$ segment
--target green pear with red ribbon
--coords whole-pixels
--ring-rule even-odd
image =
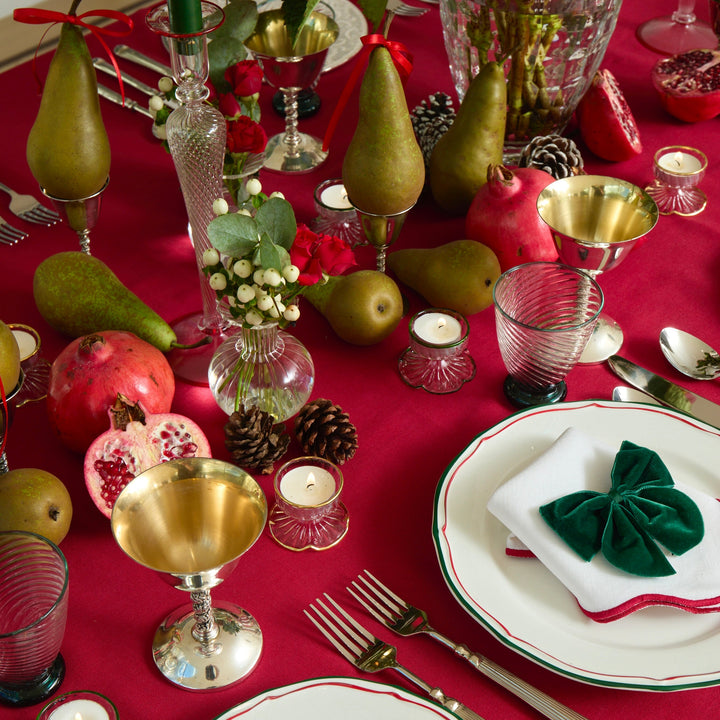
[[[417,143],[407,105],[404,89],[390,50],[383,44],[379,44],[371,50],[359,93],[359,117],[354,135],[347,149],[342,166],[342,177],[350,201],[363,212],[382,216],[404,212],[414,205],[423,189],[425,178],[425,166],[422,153]]]
[[[97,90],[97,80],[91,57],[80,27],[72,22],[63,22],[58,46],[51,61],[36,118],[27,139],[26,156],[30,170],[41,187],[48,195],[65,200],[79,200],[93,195],[102,189],[109,175],[111,157],[110,144],[101,114]],[[74,0],[68,14],[74,17],[80,0]]]

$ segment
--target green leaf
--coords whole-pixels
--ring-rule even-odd
[[[261,236],[260,242],[255,254],[256,260],[259,260],[259,264],[263,269],[274,268],[281,272],[283,266],[288,263],[283,263],[284,257],[282,253],[288,254],[282,247],[273,243],[269,236],[264,233]]]
[[[387,0],[358,0],[358,4],[364,15],[375,32],[378,30],[383,19],[387,3]]]
[[[229,92],[231,88],[224,78],[224,73],[227,68],[247,58],[247,51],[244,45],[244,41],[254,30],[257,20],[258,13],[256,3],[252,0],[231,0],[224,8],[225,16],[225,21],[209,35],[208,54],[210,67],[209,78],[216,90],[220,93]]]
[[[255,218],[260,234],[266,233],[273,239],[274,243],[289,250],[297,234],[297,225],[292,205],[283,198],[271,197],[258,208]]]
[[[209,78],[218,95],[232,91],[230,83],[223,77],[227,68],[247,58],[247,51],[243,43],[232,37],[223,37],[215,40],[208,45],[208,55],[210,67]]]
[[[282,6],[285,22],[292,45],[294,46],[304,25],[313,11],[319,0],[283,0]]]
[[[211,243],[218,251],[230,256],[239,258],[251,253],[258,242],[258,229],[254,219],[249,216],[233,213],[215,217],[208,225],[208,236]]]

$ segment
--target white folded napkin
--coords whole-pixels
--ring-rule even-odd
[[[497,489],[488,502],[488,508],[511,532],[506,550],[511,556],[526,556],[531,553],[547,567],[575,597],[584,613],[597,622],[608,622],[650,605],[667,605],[698,613],[720,611],[720,502],[715,498],[681,483],[682,478],[673,477],[675,487],[687,495],[695,502],[703,517],[705,532],[700,543],[680,556],[665,553],[676,574],[662,577],[641,577],[620,570],[612,565],[599,553],[588,563],[572,550],[542,518],[538,507],[581,489],[607,493],[611,486],[611,472],[618,448],[610,448],[574,428],[569,428],[540,457]]]

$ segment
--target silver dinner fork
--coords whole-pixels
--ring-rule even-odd
[[[425,14],[430,9],[410,5],[400,0],[388,0],[386,7],[387,12],[400,16],[409,17],[418,17]]]
[[[379,621],[401,636],[409,636],[417,634],[427,634],[466,660],[483,674],[525,701],[545,716],[554,720],[587,720],[587,719],[485,657],[471,651],[464,645],[455,643],[431,627],[425,612],[407,603],[376,578],[366,569],[347,589],[360,604]]]
[[[362,626],[325,592],[324,596],[335,610],[332,609],[320,599],[315,599],[319,608],[312,604],[309,605],[319,620],[306,610],[305,614],[316,627],[344,657],[359,669],[368,672],[376,672],[391,668],[419,687],[432,698],[464,720],[483,720],[483,718],[458,701],[446,696],[441,689],[432,687],[405,667],[399,664],[396,658],[396,648],[378,639]]]
[[[48,226],[52,226],[60,220],[60,216],[57,212],[46,207],[40,203],[37,199],[30,195],[21,195],[2,183],[0,183],[0,189],[10,195],[11,199],[9,207],[10,211],[18,217],[28,222]]]
[[[8,245],[13,245],[28,236],[27,232],[18,229],[12,226],[0,216],[0,243]]]

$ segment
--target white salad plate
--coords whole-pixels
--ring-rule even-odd
[[[663,691],[709,686],[720,684],[720,613],[695,614],[669,607],[648,607],[609,623],[596,623],[583,613],[571,593],[537,559],[511,557],[504,554],[508,530],[487,509],[487,502],[497,487],[541,454],[570,426],[619,449],[623,439],[653,450],[661,457],[675,481],[720,497],[720,430],[671,409],[638,403],[585,401],[530,408],[515,414],[477,436],[446,470],[436,489],[433,523],[433,539],[444,578],[459,604],[507,646],[556,672],[587,683],[629,689]]]
[[[310,680],[266,691],[237,705],[218,716],[215,720],[317,720],[335,720],[339,717],[348,720],[456,720],[456,716],[428,700],[396,687],[375,682],[343,677],[328,677]]]
[[[320,0],[314,9],[331,17],[335,20],[339,28],[339,34],[337,39],[329,49],[322,72],[328,72],[340,66],[355,56],[362,49],[361,37],[367,34],[368,30],[367,20],[359,8],[348,0]],[[257,4],[261,11],[277,9],[281,7],[281,0],[271,0],[265,3],[261,2]]]

